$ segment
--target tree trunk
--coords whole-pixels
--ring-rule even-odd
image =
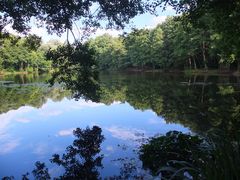
[[[189,68],[191,71],[192,66],[191,62],[191,58],[190,56],[188,60],[189,62]]]
[[[240,58],[236,61],[238,62],[237,66],[237,70],[240,74]]]
[[[206,49],[206,45],[204,41],[202,43],[202,54],[203,58],[204,68],[206,70],[208,70],[206,56],[206,51],[205,53]]]
[[[194,57],[192,57],[194,65],[194,69],[197,70],[197,68],[196,61]]]
[[[19,70],[22,71],[23,71],[23,62],[20,62],[20,66]]]

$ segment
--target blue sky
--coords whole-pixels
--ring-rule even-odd
[[[140,29],[141,28],[153,28],[158,24],[162,22],[166,19],[167,16],[171,16],[175,15],[175,12],[169,5],[164,12],[160,7],[157,11],[157,16],[152,15],[148,14],[144,14],[136,17],[132,19],[130,24],[126,26],[124,30],[106,29],[97,29],[97,31],[89,37],[95,37],[101,35],[105,33],[111,34],[113,36],[117,36],[123,32],[124,31],[128,32],[132,29],[130,28],[133,27]],[[66,40],[66,33],[63,33],[61,37],[57,36],[56,34],[50,35],[47,32],[45,28],[40,28],[35,25],[36,24],[32,18],[31,24],[32,26],[31,33],[42,37],[43,42],[47,42],[51,39],[57,39],[63,42]],[[77,37],[81,37],[83,35],[79,35],[77,28],[72,29]],[[11,33],[15,34],[17,33],[13,31],[9,25],[6,29]],[[72,39],[73,41],[73,37],[69,37],[71,42]]]

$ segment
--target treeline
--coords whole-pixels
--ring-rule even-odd
[[[21,37],[10,34],[2,34],[4,33],[0,34],[0,72],[4,72],[5,71],[9,72],[20,71],[32,72],[41,71],[48,71],[51,67],[51,62],[46,59],[45,55],[46,49],[46,45],[42,47],[42,45],[41,38],[35,35],[29,35],[25,37]]]
[[[160,24],[155,29],[135,29],[130,33],[116,38],[106,34],[89,40],[89,45],[95,50],[97,59],[100,69],[110,69],[141,68],[161,69],[165,70],[174,69],[203,69],[207,70],[210,69],[231,70],[235,71],[239,65],[237,51],[231,50],[226,50],[226,41],[223,41],[221,34],[218,33],[211,27],[215,25],[211,23],[211,17],[206,15],[206,17],[203,17],[194,22],[194,24],[184,18],[184,16],[168,17],[164,23]]]

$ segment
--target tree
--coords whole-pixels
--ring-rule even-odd
[[[149,46],[150,50],[150,62],[153,68],[154,69],[157,64],[160,68],[159,64],[161,64],[160,60],[161,58],[161,52],[163,44],[163,32],[162,30],[159,26],[150,31],[150,48]]]
[[[9,36],[2,37],[1,44],[0,53],[1,51],[0,58],[0,66],[3,69],[13,71],[11,70],[23,71],[27,71],[31,72],[40,70],[42,71],[46,71],[51,68],[51,64],[44,56],[44,52],[40,50],[39,49],[39,48],[41,44],[41,38],[35,35],[30,35],[26,37],[21,38],[13,35],[7,35]]]
[[[218,43],[221,54],[223,61],[228,61],[229,59],[233,61],[238,61],[238,70],[240,66],[240,50],[239,52],[240,46],[240,24],[238,19],[240,19],[240,4],[238,0],[223,1],[215,0],[210,1],[200,0],[182,0],[178,1],[170,0],[164,0],[160,2],[160,4],[164,3],[165,6],[169,5],[173,7],[177,12],[185,14],[186,20],[191,22],[195,28],[203,24],[199,24],[199,20],[205,16],[211,17],[211,27],[218,36],[218,40],[225,43]],[[205,23],[209,24],[209,20]]]
[[[149,34],[149,30],[145,29],[139,29],[141,30],[134,29],[130,34],[129,33],[125,39],[125,44],[127,52],[126,58],[127,58],[128,63],[132,65],[132,66],[139,67],[143,68],[146,63],[151,59],[150,54],[150,50],[149,46],[150,46]]]
[[[94,56],[94,51],[90,48],[88,44],[82,44],[77,42],[71,46],[70,44],[59,46],[57,49],[51,50],[47,53],[47,57],[52,61],[53,68],[56,68],[52,75],[52,77],[49,81],[51,85],[54,85],[54,82],[58,82],[64,84],[66,88],[71,90],[74,98],[78,99],[83,96],[85,99],[89,99],[93,101],[99,101],[99,91],[98,74],[95,57]]]
[[[90,39],[89,42],[88,41],[90,47],[95,51],[96,55],[96,59],[98,63],[100,69],[118,69],[125,65],[124,64],[124,63],[126,51],[124,46],[122,38],[115,38],[111,36],[108,34],[104,34],[104,35],[97,37],[94,39]]]
[[[9,23],[13,23],[12,28],[20,32],[26,32],[29,28],[29,22],[32,17],[35,17],[41,24],[45,24],[47,29],[51,33],[55,33],[60,34],[68,29],[72,29],[75,21],[81,20],[82,24],[86,27],[96,27],[100,26],[99,20],[108,20],[107,26],[114,26],[120,28],[124,26],[124,24],[129,22],[129,20],[137,15],[148,11],[153,12],[155,7],[153,1],[146,2],[142,0],[124,0],[120,1],[112,0],[107,1],[99,0],[81,0],[77,1],[71,0],[67,1],[61,0],[46,1],[42,0],[18,1],[10,1],[4,0],[0,2],[0,10],[1,14],[0,18],[1,22],[0,26],[2,31],[4,25]]]

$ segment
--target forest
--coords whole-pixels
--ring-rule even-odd
[[[100,70],[127,70],[132,68],[135,69],[160,69],[165,71],[172,70],[194,70],[201,69],[205,70],[214,69],[218,69],[222,71],[236,71],[239,65],[235,54],[233,53],[229,55],[222,51],[220,35],[210,28],[206,28],[202,26],[195,29],[191,23],[184,24],[186,23],[180,15],[175,17],[168,17],[165,22],[152,29],[133,29],[130,33],[122,35],[118,37],[113,37],[108,34],[89,39],[86,43],[90,49],[94,49],[94,56]],[[41,38],[34,35],[30,35],[26,37],[22,38],[11,35],[4,38],[3,37],[0,58],[0,68],[9,71],[26,71],[30,72],[37,71],[48,71],[51,67],[51,61],[47,60],[46,53],[54,44],[48,46],[45,44],[41,44]],[[55,49],[60,43],[55,41]]]
[[[168,17],[165,22],[152,29],[133,29],[132,32],[123,35],[119,37],[113,37],[107,34],[89,40],[90,47],[94,49],[96,53],[96,58],[100,69],[122,69],[122,70],[130,68],[141,69],[161,69],[166,71],[171,70],[195,70],[200,69],[205,70],[214,69],[218,69],[222,71],[236,71],[239,63],[236,57],[236,53],[232,52],[228,54],[223,50],[222,43],[222,37],[212,28],[210,23],[211,17],[203,17],[200,21],[197,27],[185,20],[183,16],[177,16],[173,17]]]
[[[45,47],[46,45],[42,47],[41,37],[39,37],[35,35],[30,35],[23,37],[18,36],[6,33],[2,33],[1,35],[0,42],[0,74],[5,72],[3,71],[10,72],[27,72],[31,73],[36,72],[45,72],[50,70],[51,66],[51,62],[46,59],[45,55],[46,49]]]
[[[220,72],[239,71],[240,65],[238,57],[237,47],[226,46],[227,42],[223,43],[224,37],[213,28],[211,23],[211,17],[207,15],[198,20],[197,25],[187,21],[183,14],[179,16],[168,17],[164,22],[151,29],[132,29],[131,32],[122,34],[118,37],[113,37],[108,34],[89,39],[82,44],[86,48],[93,54],[94,62],[100,71],[107,70],[159,70],[163,71],[204,70],[204,72],[208,70],[219,70]],[[38,71],[43,72],[49,71],[52,67],[52,62],[55,59],[47,56],[55,50],[63,52],[67,46],[72,46],[66,41],[64,45],[56,40],[43,44],[40,37],[33,35],[29,35],[25,37],[19,37],[12,35],[7,35],[1,34],[0,71],[6,70],[11,72],[16,71],[34,72]],[[83,61],[90,61],[88,58]]]

